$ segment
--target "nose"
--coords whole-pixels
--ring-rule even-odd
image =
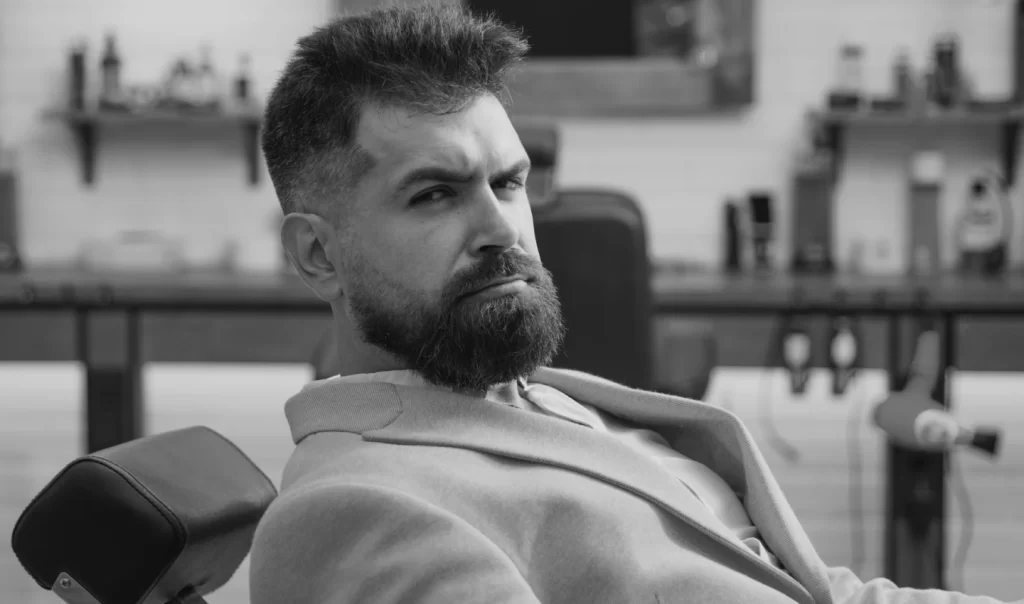
[[[474,255],[500,254],[517,244],[520,238],[520,231],[515,220],[515,209],[512,203],[499,200],[489,188],[473,206],[473,239],[471,250]]]

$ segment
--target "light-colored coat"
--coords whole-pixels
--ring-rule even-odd
[[[297,447],[285,471],[281,494],[261,521],[252,549],[250,580],[252,604],[503,604],[852,603],[990,603],[996,600],[944,592],[897,589],[885,579],[863,583],[846,569],[827,568],[813,547],[747,430],[733,414],[714,406],[677,397],[635,390],[580,372],[542,368],[531,377],[597,409],[661,433],[675,449],[717,472],[741,497],[762,538],[789,574],[762,561],[730,534],[684,486],[648,458],[609,436],[562,420],[431,388],[324,380],[290,399],[286,412]]]

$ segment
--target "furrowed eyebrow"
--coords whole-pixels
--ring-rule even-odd
[[[437,166],[425,166],[412,170],[401,178],[396,188],[399,193],[420,182],[429,180],[434,181],[456,183],[467,183],[473,179],[473,174],[456,171]],[[523,158],[508,168],[495,175],[493,180],[505,180],[513,177],[520,173],[527,171],[532,167],[529,158]]]

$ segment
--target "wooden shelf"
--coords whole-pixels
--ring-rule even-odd
[[[1014,121],[1020,121],[1024,115],[1024,110],[1020,109],[1010,110],[979,110],[911,111],[889,110],[884,111],[858,110],[843,111],[839,110],[815,111],[810,114],[823,124],[853,125],[917,126],[966,125],[999,125]]]
[[[838,178],[842,165],[845,128],[859,126],[869,126],[932,128],[967,126],[993,126],[1001,129],[1001,166],[1008,186],[1012,186],[1016,178],[1020,127],[1024,119],[1024,106],[1000,109],[960,109],[919,111],[881,110],[839,110],[811,111],[810,118],[825,127],[835,166],[835,177]]]
[[[254,186],[258,184],[260,179],[259,152],[259,129],[262,119],[261,109],[255,108],[248,111],[216,112],[156,110],[143,112],[130,112],[91,110],[51,110],[44,112],[44,119],[65,122],[74,132],[79,150],[83,182],[89,186],[95,182],[95,163],[98,131],[101,126],[160,126],[194,124],[225,125],[238,125],[242,128],[244,152],[248,171],[248,180]]]

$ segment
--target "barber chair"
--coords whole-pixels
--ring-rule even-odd
[[[11,545],[21,564],[42,588],[50,590],[69,604],[201,604],[204,596],[226,584],[248,553],[259,520],[277,494],[272,482],[235,446],[216,432],[200,426],[141,438],[79,458],[67,465],[32,501],[15,524]]]
[[[653,384],[652,314],[653,310],[645,224],[639,208],[633,199],[617,192],[598,189],[568,189],[560,191],[552,202],[534,209],[534,222],[538,248],[545,266],[551,273],[559,294],[567,331],[563,346],[553,361],[552,366],[583,371],[636,388],[651,389]]]

